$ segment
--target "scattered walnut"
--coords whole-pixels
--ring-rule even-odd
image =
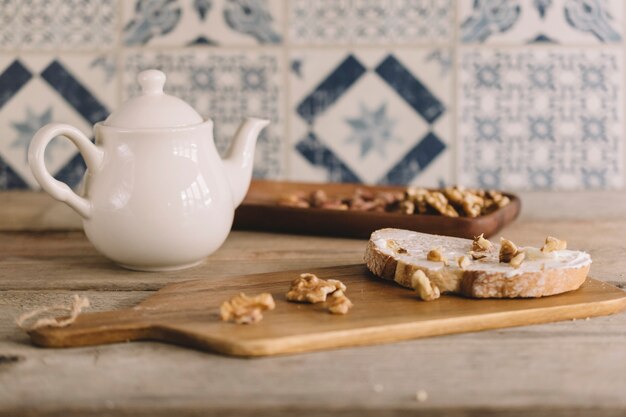
[[[337,290],[345,291],[346,289],[344,284],[337,280],[326,280],[318,278],[316,275],[307,273],[302,274],[291,283],[291,287],[286,296],[287,300],[292,301],[315,303],[323,302],[326,301],[327,295],[336,291]]]
[[[417,270],[411,277],[411,284],[412,288],[416,291],[421,299],[426,301],[430,301],[436,299],[440,297],[440,291],[438,287],[431,282],[425,273],[421,270]]]
[[[404,248],[399,245],[397,241],[391,239],[387,240],[386,245],[395,252],[399,254],[405,254],[409,252]]]
[[[499,261],[502,263],[509,263],[513,257],[515,257],[519,253],[517,246],[511,241],[501,237],[501,247],[499,253]]]
[[[464,255],[457,259],[457,263],[460,269],[464,270],[469,266],[471,265],[471,261],[470,258]]]
[[[273,310],[275,307],[275,303],[271,294],[267,293],[262,293],[256,296],[250,297],[242,293],[232,298],[228,301],[223,302],[220,308],[220,316],[223,321],[233,321],[238,324],[251,324],[261,321],[263,317],[262,312],[266,310]]]
[[[447,266],[447,260],[438,248],[435,248],[430,250],[427,254],[427,260],[430,261],[439,262],[443,262],[445,266],[446,264]]]
[[[567,242],[563,240],[560,240],[554,237],[550,236],[548,236],[545,241],[545,244],[542,246],[541,251],[545,253],[548,253],[561,250],[565,250],[567,247]]]
[[[489,251],[492,247],[492,245],[490,241],[484,238],[484,234],[481,234],[481,235],[474,237],[471,250],[477,252],[482,252]]]
[[[509,264],[515,268],[519,268],[524,260],[525,258],[525,253],[523,252],[519,252],[510,260]]]
[[[333,314],[346,314],[353,305],[354,304],[350,301],[342,290],[337,290],[331,294],[327,301],[328,311]]]

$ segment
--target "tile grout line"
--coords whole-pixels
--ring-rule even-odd
[[[460,139],[458,134],[459,130],[458,126],[459,108],[458,80],[459,74],[459,56],[458,29],[459,3],[455,1],[452,19],[452,27],[451,57],[452,63],[451,72],[451,92],[450,96],[451,100],[452,114],[450,130],[451,134],[451,141],[453,141],[452,158],[453,162],[450,168],[451,177],[453,184],[460,184],[459,171],[460,158],[459,160]]]
[[[622,37],[621,62],[622,82],[620,94],[620,97],[622,109],[622,136],[621,140],[622,152],[622,162],[621,166],[622,174],[622,183],[618,190],[624,192],[626,189],[626,171],[625,167],[626,163],[626,143],[625,145],[626,137],[626,43],[624,40],[624,34],[626,34],[626,21],[624,18],[624,10],[622,10],[622,30],[623,28]]]
[[[277,51],[285,48],[285,44],[259,44],[253,45],[236,43],[219,45],[160,45],[150,44],[139,46],[125,46],[119,42],[121,50],[133,52],[168,52],[185,50],[190,51],[217,51],[229,49],[240,50],[251,50],[260,52],[269,51]],[[583,49],[606,50],[622,50],[624,43],[572,44],[487,44],[473,43],[463,44],[457,42],[461,45],[472,48],[489,50],[500,49],[512,50],[521,49],[531,49],[540,50],[553,49],[572,50]],[[111,48],[74,49],[68,50],[55,48],[45,49],[0,48],[0,53],[9,54],[32,55],[50,54],[79,55],[85,55],[89,56],[100,53],[111,52]],[[299,44],[295,43],[288,46],[306,50],[330,50],[358,48],[367,50],[374,49],[389,48],[391,44],[387,43],[371,44],[360,44],[352,43],[317,45],[313,44]],[[420,42],[418,43],[400,43],[392,45],[393,49],[410,50],[417,48],[441,48],[450,46],[450,42]]]
[[[283,129],[284,136],[283,143],[283,156],[284,170],[281,178],[288,180],[292,178],[291,153],[292,146],[291,129],[291,97],[290,74],[290,45],[291,37],[289,32],[290,24],[290,9],[289,0],[283,0],[283,42],[281,48],[283,63],[282,69],[283,93],[281,96],[283,101],[282,106],[284,112],[283,119],[284,124]]]
[[[283,42],[277,45],[257,44],[206,46],[167,45],[163,46],[147,45],[139,47],[125,47],[123,40],[124,16],[124,0],[114,0],[116,21],[113,27],[115,36],[112,44],[105,48],[97,48],[90,50],[65,50],[58,48],[26,50],[0,48],[0,52],[8,51],[17,55],[32,56],[48,54],[59,56],[91,56],[95,54],[113,54],[117,76],[115,83],[116,93],[115,102],[117,108],[122,101],[124,93],[126,54],[162,52],[170,54],[179,52],[219,54],[230,51],[238,51],[243,54],[257,52],[261,54],[265,52],[274,54],[282,64],[278,71],[278,79],[282,80],[283,87],[278,99],[282,101],[278,104],[283,113],[282,119],[283,125],[278,130],[283,132],[282,159],[284,167],[281,175],[291,176],[292,119],[290,58],[293,50],[313,51],[336,50],[365,50],[386,48],[397,50],[407,50],[439,48],[450,48],[452,65],[450,79],[446,82],[453,89],[450,93],[450,119],[448,125],[453,163],[446,171],[457,184],[462,175],[461,164],[460,118],[461,112],[459,99],[462,93],[458,86],[461,76],[461,56],[464,50],[493,51],[503,50],[514,54],[522,50],[540,51],[547,50],[554,50],[566,53],[579,50],[582,52],[590,50],[617,52],[621,53],[621,59],[616,60],[621,64],[622,75],[620,90],[617,95],[622,108],[619,112],[622,118],[621,139],[622,173],[621,177],[622,183],[616,190],[624,190],[626,186],[626,171],[624,167],[626,160],[626,44],[623,40],[613,44],[514,44],[490,44],[480,43],[462,44],[459,38],[460,34],[461,5],[454,0],[451,11],[452,28],[446,42],[425,43],[421,41],[395,44],[391,41],[387,43],[372,43],[360,45],[353,42],[338,44],[303,44],[293,43],[289,30],[291,22],[290,12],[292,7],[289,0],[281,0],[280,8],[284,14],[281,25],[283,30]],[[623,33],[626,33],[626,22],[622,19]],[[562,192],[567,190],[556,190]]]

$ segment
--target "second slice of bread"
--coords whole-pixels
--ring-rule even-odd
[[[440,293],[457,293],[468,297],[487,298],[539,297],[557,294],[577,289],[585,280],[589,271],[591,259],[587,252],[564,250],[545,254],[534,248],[520,248],[527,251],[529,255],[519,268],[515,268],[509,264],[499,262],[498,257],[499,245],[495,243],[484,259],[474,260],[463,268],[458,265],[458,257],[468,256],[472,246],[472,240],[433,235],[398,229],[381,229],[373,233],[368,243],[365,255],[365,262],[370,271],[378,277],[394,281],[403,286],[416,289],[421,298],[428,300],[438,298]],[[448,262],[436,262],[427,260],[427,253],[433,249],[437,249]]]

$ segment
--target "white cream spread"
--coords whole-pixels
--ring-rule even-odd
[[[461,255],[467,255],[471,248],[472,240],[443,236],[433,235],[397,229],[382,229],[373,233],[371,239],[380,251],[387,255],[395,257],[402,264],[412,264],[421,266],[433,271],[444,270],[460,270],[456,262]],[[537,272],[549,269],[578,269],[591,264],[591,258],[588,253],[580,251],[564,250],[543,254],[536,248],[519,248],[527,253],[526,259],[518,269],[506,263],[500,263],[498,257],[500,246],[497,242],[492,242],[493,246],[484,259],[474,261],[464,269],[468,271],[477,270],[488,272],[501,273],[508,278],[527,272]],[[426,260],[427,252],[436,247],[440,249],[444,257],[449,260],[449,265],[444,267],[443,263]],[[387,240],[394,240],[398,246],[406,250],[406,253],[399,253],[387,245]]]

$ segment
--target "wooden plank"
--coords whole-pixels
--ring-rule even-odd
[[[61,232],[57,233],[0,233],[0,289],[65,289],[86,290],[90,289],[111,290],[157,290],[167,283],[200,278],[217,278],[254,272],[265,272],[306,267],[315,267],[362,262],[364,243],[360,240],[319,238],[247,232],[233,232],[223,247],[198,267],[182,271],[168,272],[139,272],[127,270],[117,266],[99,254],[80,232]]]
[[[583,191],[562,193],[549,191],[545,192],[521,192],[517,193],[523,203],[521,218],[528,220],[587,220],[591,218],[598,220],[621,220],[626,210],[626,192],[611,190],[609,191],[596,191],[592,193]],[[18,191],[0,191],[0,231],[11,231],[78,230],[83,228],[80,217],[64,204],[54,200],[48,195],[42,192]]]
[[[79,215],[63,203],[57,201],[48,195],[42,192],[16,191],[0,191],[0,231],[40,231],[63,230],[82,230],[82,221]]]
[[[66,299],[72,292],[0,291],[0,357],[17,357],[16,361],[0,360],[0,416],[38,415],[71,416],[99,415],[184,416],[252,415],[355,416],[383,415],[474,416],[496,415],[515,416],[616,416],[626,414],[626,314],[594,319],[433,338],[387,345],[254,360],[241,360],[150,342],[70,349],[39,349],[26,344],[27,336],[7,323],[21,311],[46,301],[57,302]],[[128,306],[145,297],[145,293],[111,292],[87,292],[99,310]],[[418,403],[414,394],[421,389],[428,393],[427,402]]]
[[[365,246],[365,240],[344,239],[234,231],[230,235],[223,247],[214,254],[202,265],[192,269],[168,273],[148,273],[128,271],[117,266],[98,254],[81,232],[62,233],[0,233],[0,289],[48,289],[157,290],[167,283],[195,279],[227,276],[302,268],[320,267],[361,262]],[[612,221],[518,221],[506,228],[501,234],[519,244],[540,246],[547,233],[567,240],[570,247],[589,251],[594,261],[591,270],[591,276],[619,285],[626,285],[626,258],[622,255],[626,250],[626,220]]]
[[[468,332],[614,314],[626,308],[626,293],[603,282],[589,279],[578,290],[555,296],[536,299],[478,300],[452,296],[444,296],[432,302],[419,302],[414,292],[387,281],[373,277],[364,265],[355,265],[247,275],[219,280],[197,280],[168,285],[132,309],[128,309],[82,315],[70,326],[63,328],[44,327],[30,332],[31,340],[41,347],[76,347],[137,340],[155,340],[237,356],[263,356],[394,342],[437,335]],[[288,302],[284,296],[292,280],[305,272],[313,273],[323,279],[338,279],[348,287],[347,293],[355,306],[344,316],[328,314],[323,304],[310,305]],[[275,311],[265,312],[266,319],[253,325],[243,326],[221,321],[218,314],[221,303],[242,292],[251,295],[262,293],[272,294],[276,304]]]

